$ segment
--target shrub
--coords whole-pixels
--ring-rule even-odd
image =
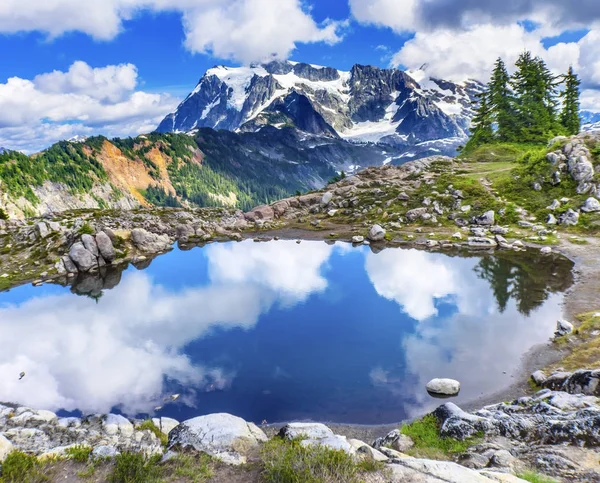
[[[116,456],[114,469],[109,478],[110,483],[149,483],[158,482],[160,478],[160,471],[158,464],[161,459],[160,455],[149,457],[139,453],[132,453],[126,452]]]
[[[66,454],[69,458],[81,463],[86,463],[89,459],[89,457],[92,451],[92,447],[82,445],[78,445],[69,448],[66,450]]]
[[[321,446],[303,447],[300,439],[289,441],[279,438],[273,438],[264,445],[262,452],[262,457],[264,468],[262,476],[264,481],[268,483],[359,483],[361,471],[373,471],[379,469],[379,465],[366,465],[362,463],[358,463],[349,455],[342,451],[334,450]]]
[[[43,464],[38,461],[36,457],[19,451],[16,451],[9,454],[2,465],[2,477],[1,481],[4,483],[40,483],[50,481],[49,477],[44,474],[43,469]]]

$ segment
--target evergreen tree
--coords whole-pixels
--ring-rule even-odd
[[[511,80],[516,97],[517,125],[520,141],[543,142],[549,138],[557,126],[556,111],[556,88],[557,84],[556,79],[547,68],[543,60],[537,57],[533,57],[530,52],[523,52],[516,63],[517,70]]]
[[[468,151],[480,145],[493,142],[494,141],[493,122],[493,113],[490,101],[490,92],[486,90],[477,95],[479,104],[475,115],[472,121],[471,133],[471,137],[464,148]]]
[[[498,141],[504,142],[513,140],[515,137],[515,119],[513,105],[514,101],[510,85],[510,77],[502,59],[498,58],[490,81],[488,85],[489,95],[489,100],[492,116],[497,126],[495,137]]]
[[[566,130],[568,135],[574,135],[578,134],[581,128],[580,107],[580,103],[579,99],[580,93],[579,89],[581,82],[578,77],[574,72],[573,68],[569,67],[568,73],[564,77],[565,88],[561,94],[562,102],[562,109],[560,117],[561,124]]]

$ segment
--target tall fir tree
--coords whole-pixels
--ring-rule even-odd
[[[495,138],[499,141],[504,142],[514,140],[515,134],[514,124],[515,120],[513,105],[514,101],[510,85],[510,77],[503,60],[498,58],[490,81],[488,85],[490,107],[496,126]]]
[[[516,63],[517,70],[510,81],[515,92],[516,100],[516,127],[518,128],[520,140],[534,142],[544,142],[557,127],[556,110],[556,79],[547,68],[543,60],[537,57],[533,57],[530,52],[523,52]]]
[[[580,103],[579,99],[581,82],[571,66],[564,78],[565,87],[561,94],[562,102],[562,110],[560,116],[560,122],[569,135],[575,135],[579,133],[581,128],[580,107]]]
[[[494,141],[493,122],[493,113],[490,100],[490,92],[486,90],[477,95],[478,99],[478,107],[475,116],[473,117],[471,129],[472,135],[464,149],[468,150],[472,149],[480,145],[493,142]]]

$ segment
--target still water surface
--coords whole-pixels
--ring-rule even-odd
[[[0,399],[68,414],[118,411],[130,416],[159,415],[183,419],[213,412],[229,412],[256,422],[312,419],[333,422],[374,424],[394,422],[419,415],[439,404],[426,393],[425,385],[432,377],[452,377],[463,383],[457,404],[503,389],[513,381],[522,357],[533,345],[549,340],[561,311],[562,293],[572,284],[570,261],[530,254],[503,254],[499,257],[455,256],[402,249],[388,249],[376,254],[367,247],[354,248],[345,244],[282,241],[258,244],[250,242],[215,244],[185,252],[177,250],[154,260],[150,265],[78,279],[71,287],[49,284],[36,288],[28,285],[0,294]],[[175,402],[164,402],[171,394],[181,394]]]

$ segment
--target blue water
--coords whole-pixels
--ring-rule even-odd
[[[115,271],[77,280],[71,288],[49,283],[41,287],[24,286],[0,294],[0,400],[57,411],[61,414],[120,412],[129,416],[162,415],[181,420],[212,412],[229,412],[253,421],[315,420],[367,424],[390,423],[417,416],[440,404],[425,392],[425,383],[436,376],[460,379],[463,387],[456,403],[471,401],[511,385],[519,369],[521,357],[534,345],[548,340],[561,313],[562,292],[571,284],[570,262],[556,259],[532,259],[530,255],[495,257],[463,257],[400,249],[388,249],[376,254],[367,247],[354,248],[346,244],[280,241],[260,244],[250,242],[214,244],[184,252],[177,250],[156,259],[143,271],[131,266],[122,273]]]

